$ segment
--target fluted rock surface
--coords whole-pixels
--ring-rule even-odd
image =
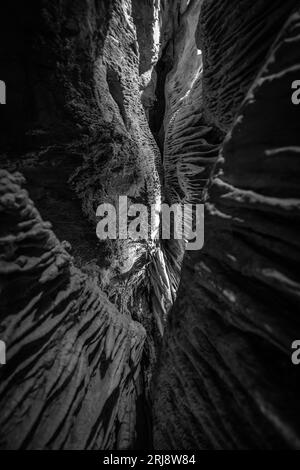
[[[231,126],[241,104],[258,71],[262,65],[273,41],[276,37],[287,15],[295,4],[295,0],[279,1],[262,0],[255,2],[245,0],[235,3],[228,0],[210,0],[204,2],[201,11],[201,15],[196,36],[197,46],[203,50],[203,58],[205,73],[203,79],[203,101],[206,119],[224,131],[228,131]]]
[[[118,203],[118,196],[127,195],[131,202],[161,205],[161,155],[150,129],[141,93],[149,88],[155,66],[178,21],[182,1],[145,1],[143,10],[138,10],[138,4],[129,0],[99,0],[95,1],[43,0],[17,6],[7,1],[3,6],[3,27],[0,32],[1,79],[5,80],[8,92],[8,104],[0,108],[3,124],[0,140],[0,166],[11,173],[18,171],[26,177],[24,184],[43,220],[51,221],[53,232],[43,224],[32,204],[18,187],[16,178],[2,172],[3,234],[0,264],[2,276],[0,339],[6,341],[8,352],[7,366],[1,371],[2,403],[7,403],[6,411],[0,414],[2,447],[51,448],[126,448],[148,444],[152,438],[146,429],[151,421],[149,409],[151,376],[168,311],[173,301],[179,278],[179,263],[176,253],[166,257],[158,242],[130,240],[100,243],[96,236],[96,208],[102,202]],[[71,245],[72,260],[55,236]],[[8,216],[10,200],[14,211]],[[24,245],[13,247],[24,239]]]
[[[154,441],[157,449],[191,449],[300,448],[299,370],[291,363],[291,344],[300,335],[299,310],[299,189],[300,109],[291,103],[291,84],[300,74],[299,8],[289,17],[290,4],[278,5],[272,15],[273,2],[258,2],[251,8],[248,1],[238,3],[244,13],[235,23],[230,14],[235,8],[228,3],[204,1],[198,29],[202,31],[202,45],[204,58],[203,99],[206,118],[222,129],[230,129],[223,145],[206,201],[205,245],[203,251],[186,254],[178,298],[170,317],[155,388],[155,405]],[[248,78],[255,73],[253,58],[258,67],[256,42],[263,33],[259,19],[262,15],[274,33],[273,44],[260,44],[265,51],[261,59],[264,63],[251,85]],[[225,29],[213,27],[217,17]],[[238,30],[233,29],[240,19],[242,23]],[[245,62],[241,60],[241,52],[246,53]],[[241,108],[243,91],[247,94]],[[219,56],[224,68],[215,60]],[[223,59],[226,50],[231,57]]]
[[[7,343],[7,365],[0,369],[1,430],[0,437],[1,448],[70,449],[128,448],[135,442],[137,420],[136,405],[143,393],[140,363],[145,336],[144,328],[118,312],[94,282],[90,280],[75,267],[65,245],[60,243],[54,235],[49,224],[44,222],[25,191],[20,188],[21,176],[0,171],[0,208],[2,224],[0,243],[1,249],[0,257],[1,309],[0,325],[1,339]]]
[[[299,335],[299,242],[299,108],[291,104],[291,82],[300,78],[300,12],[297,0],[239,0],[42,0],[34,2],[4,2],[3,25],[0,32],[1,79],[6,81],[8,104],[0,107],[3,123],[0,138],[0,241],[0,339],[7,343],[7,364],[0,368],[0,447],[50,449],[126,449],[152,446],[151,407],[154,396],[154,445],[156,449],[214,449],[300,447],[299,371],[290,362],[290,345]],[[105,201],[117,205],[119,195],[127,195],[130,203],[154,204],[158,214],[162,203],[204,202],[206,209],[204,250],[186,254],[181,274],[185,243],[177,240],[120,240],[100,243],[96,236],[96,207]],[[169,313],[178,293],[175,308]]]
[[[165,90],[166,100],[166,110],[164,120],[165,135],[164,150],[165,196],[170,203],[179,202],[200,202],[203,198],[203,194],[219,151],[219,143],[223,134],[205,120],[203,113],[203,69],[202,52],[196,45],[196,30],[200,11],[202,6],[202,2],[191,2],[188,9],[184,12],[178,29],[175,34],[174,65],[167,77]]]

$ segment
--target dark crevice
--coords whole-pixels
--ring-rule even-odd
[[[160,58],[157,63],[155,68],[157,75],[157,80],[156,84],[155,93],[156,100],[152,108],[149,109],[149,125],[155,139],[163,156],[163,150],[165,130],[163,124],[165,113],[166,104],[165,95],[165,88],[166,78],[168,74],[171,70],[173,66],[173,43],[171,39],[166,45],[162,53]]]

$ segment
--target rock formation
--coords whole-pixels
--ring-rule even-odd
[[[44,223],[26,192],[19,187],[23,177],[17,174],[13,176],[3,170],[0,175],[0,207],[3,226],[1,233],[1,336],[8,346],[7,364],[1,371],[1,447],[10,448],[58,449],[63,448],[76,449],[123,448],[131,444],[136,420],[137,403],[143,392],[140,362],[145,338],[145,330],[141,325],[122,315],[111,305],[96,283],[75,268],[65,245],[60,243],[51,230],[49,223]]]
[[[0,201],[1,223],[0,246],[0,338],[7,344],[7,364],[0,368],[0,447],[16,449],[173,449],[300,448],[298,391],[299,371],[290,361],[292,341],[299,337],[298,219],[299,213],[299,108],[291,103],[291,83],[300,78],[299,30],[300,12],[297,0],[242,0],[233,3],[228,0],[44,0],[17,5],[6,2],[0,45],[1,78],[7,85],[7,104],[0,109],[3,120],[0,138]],[[121,240],[100,242],[96,236],[97,206],[105,201],[116,205],[120,195],[126,195],[130,202],[156,206],[159,212],[162,203],[205,203],[205,245],[202,251],[184,253],[185,244],[177,240]]]
[[[299,7],[291,14],[291,3],[259,2],[252,8],[249,2],[241,2],[241,11],[228,2],[208,2],[203,3],[198,28],[198,43],[204,55],[203,90],[204,119],[222,131],[228,131],[206,196],[205,245],[203,251],[186,254],[177,303],[170,316],[155,388],[155,449],[231,449],[300,447],[299,408],[299,372],[291,363],[291,344],[299,334],[299,279],[298,275],[299,245],[297,238],[299,210],[299,164],[297,160],[300,146],[299,111],[291,102],[291,85],[300,71],[299,38]],[[235,34],[239,42],[230,43]],[[257,40],[260,49],[253,48]]]

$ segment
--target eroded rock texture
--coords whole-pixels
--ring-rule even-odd
[[[291,105],[291,82],[300,79],[300,12],[297,0],[239,0],[38,0],[30,2],[4,2],[0,44],[1,77],[7,84],[7,105],[0,107],[3,121],[0,138],[0,303],[0,339],[7,343],[7,365],[0,368],[0,447],[5,448],[71,449],[118,449],[145,448],[152,445],[152,405],[154,400],[154,448],[159,449],[212,449],[300,447],[299,371],[290,364],[290,343],[299,337],[299,242],[299,107]],[[117,205],[120,194],[128,196],[129,202],[155,206],[157,229],[161,203],[204,202],[206,207],[205,247],[201,252],[186,253],[183,240],[123,240],[100,242],[96,236],[96,208],[103,201]]]
[[[300,74],[299,7],[291,15],[292,2],[240,2],[238,7],[231,2],[204,1],[198,27],[201,38],[198,43],[203,51],[204,72],[203,79],[203,103],[205,119],[221,130],[228,131],[206,199],[206,241],[203,251],[186,254],[177,301],[169,322],[155,388],[155,447],[161,449],[191,449],[300,448],[299,370],[291,364],[291,343],[300,334],[299,313],[299,242],[299,152],[300,146],[299,109],[291,103],[291,84]]]
[[[16,448],[129,448],[133,446],[146,446],[151,442],[150,386],[151,377],[168,312],[173,302],[178,284],[182,254],[175,249],[167,253],[158,241],[123,241],[100,243],[96,236],[96,208],[102,202],[118,203],[119,195],[127,195],[132,202],[161,207],[162,171],[161,154],[148,124],[159,114],[152,101],[161,95],[166,73],[162,73],[157,87],[155,67],[178,25],[182,8],[186,8],[188,2],[148,1],[140,5],[129,0],[62,0],[48,1],[44,0],[16,5],[5,1],[0,41],[1,78],[7,85],[8,95],[7,106],[0,109],[3,119],[1,138],[1,167],[10,173],[2,173],[3,232],[1,262],[3,290],[1,294],[1,340],[6,341],[9,365],[1,371],[2,399],[7,411],[0,416],[2,446]],[[12,176],[16,170],[27,178],[23,183],[43,219],[52,223],[53,233],[45,229],[35,209],[18,186],[18,177]],[[72,261],[54,236],[71,244]],[[157,121],[162,122],[164,106]],[[9,295],[16,290],[18,295]]]
[[[1,167],[11,172],[20,171],[27,178],[24,183],[43,219],[51,221],[55,235],[71,244],[73,260],[58,243],[50,229],[44,229],[36,212],[17,186],[13,176],[3,173],[2,244],[1,340],[7,341],[8,366],[1,370],[2,399],[7,412],[0,414],[2,447],[51,448],[129,448],[133,446],[147,446],[151,439],[147,429],[150,423],[149,398],[151,372],[156,358],[156,344],[161,338],[161,302],[157,318],[152,311],[153,284],[148,277],[160,279],[160,253],[155,245],[150,247],[145,243],[100,243],[96,236],[96,208],[102,202],[117,202],[118,195],[127,195],[135,202],[160,204],[160,153],[150,130],[140,96],[140,53],[130,1],[44,1],[15,5],[8,2],[3,7],[3,25],[0,44],[1,78],[7,83],[8,105],[0,108],[3,119],[1,138]],[[158,261],[148,274],[147,267],[151,253]]]
[[[17,174],[13,176],[4,170],[0,172],[0,209],[2,225],[0,242],[1,250],[1,338],[7,343],[7,365],[0,370],[1,429],[0,448],[73,449],[128,448],[136,440],[137,404],[143,395],[142,377],[140,363],[145,337],[144,328],[118,312],[95,283],[75,268],[64,244],[60,244],[52,231],[49,223],[44,223],[25,191],[20,188],[21,176]],[[143,412],[139,408],[139,421]]]
[[[203,112],[203,69],[202,52],[196,45],[196,30],[202,2],[191,2],[188,9],[184,12],[180,26],[176,32],[175,41],[174,65],[167,78],[166,85],[166,109],[164,121],[165,133],[164,149],[165,191],[166,198],[170,203],[179,202],[198,203],[202,201],[205,188],[218,155],[222,133],[204,119]]]

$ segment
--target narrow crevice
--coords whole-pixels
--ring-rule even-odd
[[[165,114],[166,105],[165,88],[166,79],[173,66],[173,42],[171,39],[166,45],[155,67],[155,70],[157,77],[155,92],[155,101],[152,108],[149,109],[149,126],[160,150],[163,158],[164,141],[165,133],[164,125],[163,125]]]

